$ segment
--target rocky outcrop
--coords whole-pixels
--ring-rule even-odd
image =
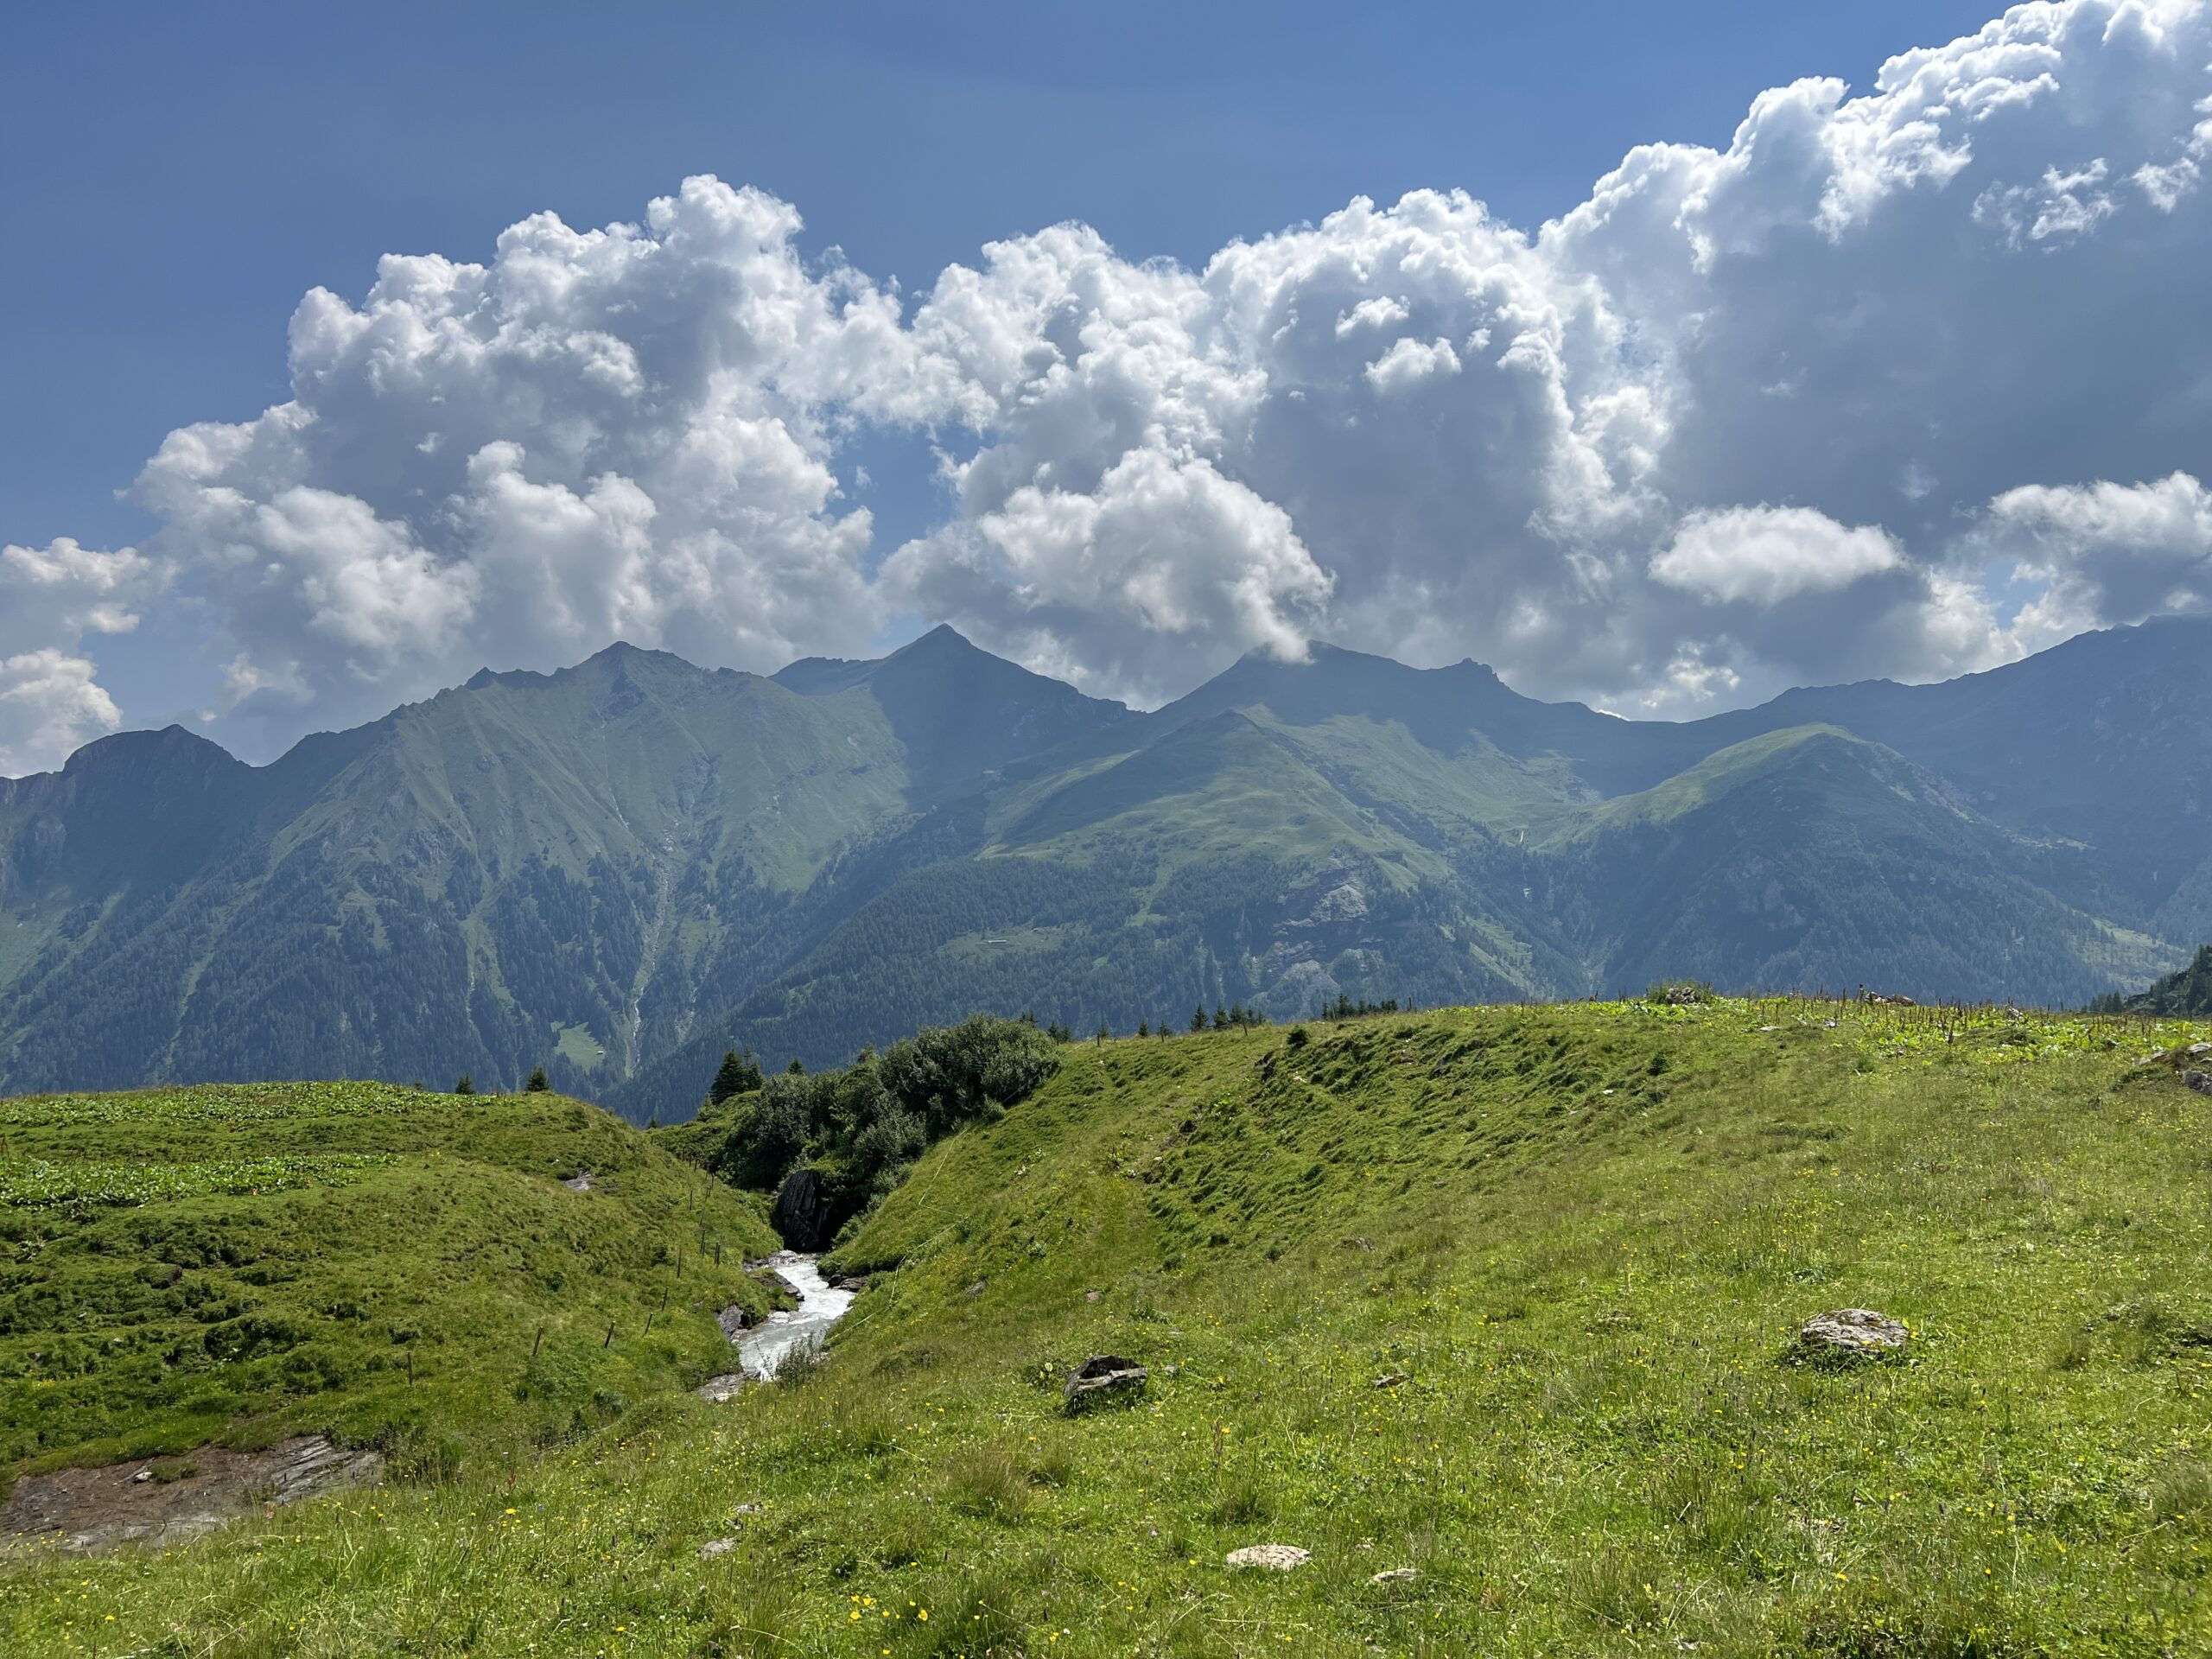
[[[254,1452],[209,1445],[168,1459],[168,1471],[138,1461],[97,1468],[67,1469],[18,1478],[0,1510],[0,1536],[11,1536],[23,1544],[80,1553],[99,1552],[129,1543],[171,1544],[210,1531],[241,1516],[350,1486],[372,1484],[381,1476],[382,1457],[372,1449],[341,1446],[319,1435],[294,1437]]]
[[[828,1243],[836,1230],[831,1209],[818,1170],[803,1166],[787,1176],[777,1193],[768,1220],[789,1249],[804,1253],[817,1252]]]
[[[1064,1392],[1065,1405],[1070,1412],[1079,1412],[1100,1405],[1122,1403],[1135,1399],[1147,1387],[1147,1369],[1134,1361],[1116,1356],[1096,1356],[1090,1357],[1069,1376]]]

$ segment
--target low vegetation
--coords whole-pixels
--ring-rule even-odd
[[[307,1431],[384,1449],[402,1473],[505,1467],[539,1446],[562,1443],[730,1363],[714,1313],[734,1301],[764,1312],[768,1296],[741,1273],[742,1261],[774,1247],[756,1206],[680,1164],[596,1109],[549,1095],[459,1097],[367,1084],[310,1084],[0,1101],[0,1460],[14,1473],[181,1452],[208,1442],[250,1447]]]
[[[2212,1305],[2206,1097],[2148,1057],[2212,1038],[2204,1023],[1708,997],[1678,1001],[1459,1010],[1070,1046],[1033,1096],[943,1138],[840,1245],[831,1268],[875,1275],[821,1359],[717,1408],[675,1389],[550,1455],[474,1456],[458,1478],[304,1504],[185,1549],[19,1567],[0,1581],[0,1648],[18,1653],[950,1656],[1637,1654],[1889,1656],[2183,1655],[2212,1648]],[[1854,1306],[1882,1310],[1912,1332],[1897,1361],[1832,1367],[1789,1363],[1808,1317]],[[1060,1389],[1067,1370],[1091,1354],[1126,1355],[1150,1372],[1128,1405],[1069,1415]],[[1268,1542],[1312,1553],[1288,1573],[1228,1568],[1228,1552]]]
[[[866,1050],[850,1067],[810,1076],[796,1070],[763,1079],[734,1056],[717,1076],[701,1122],[666,1132],[670,1146],[696,1157],[715,1174],[741,1187],[774,1189],[803,1162],[819,1173],[832,1230],[889,1193],[926,1147],[969,1123],[991,1119],[1027,1096],[1057,1068],[1063,1042],[1029,1020],[978,1015],[951,1027],[927,1027],[878,1054]],[[726,1079],[735,1086],[716,1101]]]

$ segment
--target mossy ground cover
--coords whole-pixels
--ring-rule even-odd
[[[181,1551],[30,1568],[0,1582],[0,1645],[19,1652],[760,1655],[2191,1654],[2212,1649],[2212,1102],[2140,1058],[2206,1027],[1731,1001],[1441,1012],[1314,1027],[1083,1046],[1032,1099],[939,1145],[839,1249],[844,1265],[882,1269],[817,1369],[718,1408],[672,1392],[588,1441],[447,1481],[308,1504]],[[1811,1313],[1859,1304],[1906,1319],[1915,1338],[1903,1362],[1837,1370],[1789,1362],[1789,1337]],[[1090,1352],[1127,1354],[1153,1368],[1149,1394],[1133,1408],[1065,1416],[1059,1376]],[[1265,1541],[1308,1548],[1312,1563],[1287,1575],[1229,1572],[1224,1552]]]
[[[762,1310],[768,1298],[741,1273],[741,1262],[774,1246],[755,1205],[667,1155],[603,1112],[555,1096],[452,1096],[371,1084],[302,1084],[0,1101],[0,1462],[12,1473],[181,1451],[211,1441],[247,1447],[307,1431],[385,1448],[403,1471],[448,1472],[474,1459],[504,1468],[524,1450],[598,1428],[627,1407],[731,1364],[713,1312],[734,1300]],[[589,1192],[563,1183],[588,1170]]]

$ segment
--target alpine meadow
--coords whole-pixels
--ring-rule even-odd
[[[22,251],[0,270],[0,1656],[92,1659],[2194,1659],[2212,1655],[2212,0],[1865,0],[1851,7],[1190,6],[499,9],[393,0],[373,15],[89,0],[10,20],[0,195]]]

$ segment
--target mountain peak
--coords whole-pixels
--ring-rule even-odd
[[[96,770],[142,772],[156,768],[195,767],[207,770],[243,766],[229,752],[210,740],[177,723],[156,730],[126,731],[99,739],[78,749],[65,761],[64,774],[79,774]]]
[[[950,624],[940,623],[892,654],[900,656],[925,651],[937,652],[955,650],[980,655],[986,654]]]
[[[665,652],[639,646],[625,639],[617,639],[587,658],[585,665],[600,664],[624,667],[648,660],[682,660]]]

